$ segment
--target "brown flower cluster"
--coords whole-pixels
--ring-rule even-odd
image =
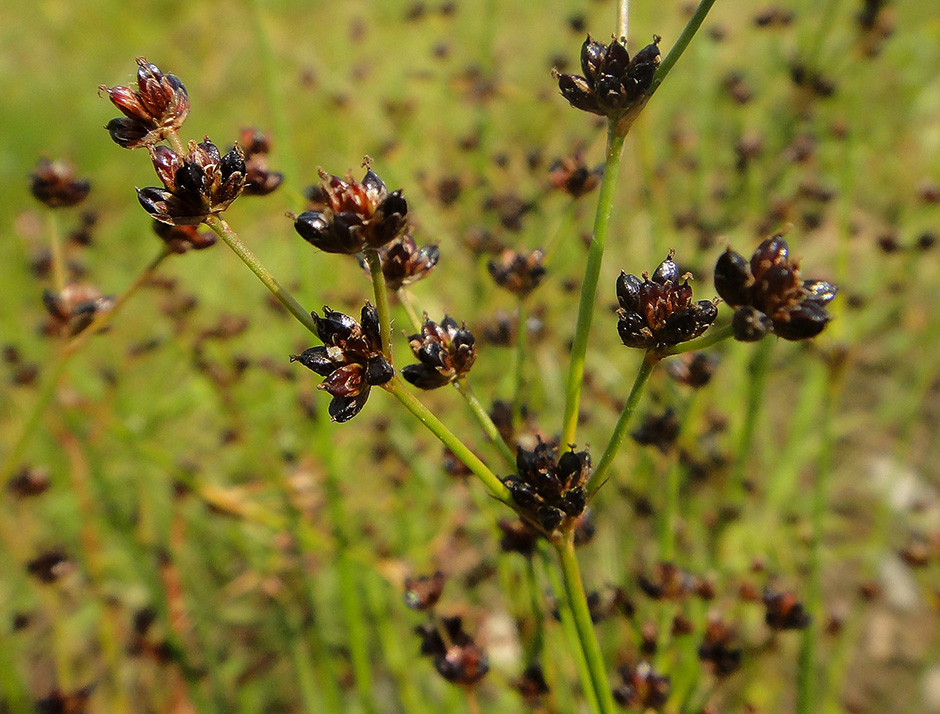
[[[223,156],[217,147],[207,138],[201,143],[190,142],[187,154],[182,155],[165,146],[152,147],[150,151],[155,171],[166,188],[148,187],[138,190],[138,200],[145,210],[156,220],[173,225],[197,225],[208,217],[222,212],[240,195],[246,184],[246,167],[243,152],[237,145]]]
[[[259,196],[268,195],[277,189],[283,181],[283,174],[269,170],[267,162],[267,156],[271,149],[271,142],[269,137],[264,133],[252,128],[247,128],[242,130],[239,143],[244,153],[246,168],[246,183],[244,189],[244,195]]]
[[[460,325],[452,318],[446,315],[440,324],[432,322],[425,313],[421,334],[410,335],[409,344],[419,363],[402,368],[402,375],[408,382],[421,389],[435,389],[455,381],[468,373],[476,358],[476,350],[472,333],[464,325]]]
[[[412,284],[426,277],[439,261],[440,251],[437,245],[430,245],[419,247],[410,235],[402,235],[381,248],[378,252],[387,289],[396,291],[402,287]],[[371,271],[364,256],[360,256],[359,260],[361,267],[367,272]]]
[[[543,264],[544,254],[539,249],[528,253],[517,252],[507,248],[496,258],[490,260],[487,265],[490,275],[499,286],[521,297],[525,297],[539,285],[546,274],[546,270]]]
[[[86,179],[76,179],[73,167],[66,162],[61,160],[51,161],[46,158],[41,158],[37,163],[30,177],[30,188],[34,197],[48,207],[52,208],[69,207],[81,203],[86,197],[90,190],[90,182]]]
[[[382,351],[378,314],[374,306],[367,302],[361,312],[361,323],[349,316],[324,307],[324,317],[312,312],[319,338],[323,341],[323,345],[307,349],[300,355],[291,355],[291,361],[297,361],[325,378],[318,388],[327,391],[333,398],[329,407],[329,414],[334,422],[346,422],[358,414],[367,401],[371,388],[387,383],[394,376],[394,369],[385,358]]]
[[[113,296],[102,296],[98,290],[90,285],[72,283],[65,286],[61,292],[57,294],[47,289],[43,292],[42,299],[50,319],[44,331],[50,335],[75,336],[85,330],[99,314],[110,311],[115,303]]]

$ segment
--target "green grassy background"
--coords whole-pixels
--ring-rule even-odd
[[[29,463],[49,468],[53,487],[36,500],[2,499],[5,544],[0,553],[0,711],[25,712],[50,692],[94,685],[88,712],[364,711],[353,685],[342,561],[354,572],[366,605],[362,625],[375,712],[467,711],[462,692],[440,681],[409,631],[422,620],[401,603],[401,574],[443,568],[452,577],[441,608],[462,614],[489,648],[493,670],[480,690],[483,711],[521,711],[524,705],[508,684],[519,674],[513,620],[530,627],[522,559],[500,555],[493,520],[502,514],[475,482],[462,484],[443,473],[439,445],[381,392],[350,425],[315,425],[307,407],[323,407],[314,376],[288,364],[288,356],[313,344],[303,330],[271,306],[261,285],[224,246],[170,260],[159,272],[175,286],[146,288],[78,358],[26,452]],[[728,496],[726,467],[697,482],[681,472],[679,563],[717,583],[716,601],[676,605],[700,625],[710,609],[738,622],[745,653],[744,672],[718,683],[696,662],[697,635],[673,640],[655,659],[677,690],[666,710],[697,711],[708,700],[724,711],[792,711],[798,635],[768,638],[758,606],[739,601],[740,583],[773,581],[805,591],[811,490],[824,440],[819,427],[828,358],[844,351],[848,371],[835,410],[823,553],[824,612],[841,616],[844,629],[823,639],[821,711],[928,711],[919,691],[927,668],[937,664],[937,545],[927,569],[911,571],[895,555],[912,538],[938,534],[938,249],[916,250],[919,235],[940,235],[940,206],[917,197],[923,185],[940,185],[940,17],[930,3],[900,0],[889,7],[895,30],[875,58],[861,53],[854,1],[780,3],[796,14],[788,28],[758,29],[753,3],[719,0],[700,34],[628,137],[590,351],[581,441],[602,449],[640,358],[617,341],[613,285],[618,271],[651,271],[672,247],[701,299],[712,295],[710,268],[727,243],[747,253],[766,232],[793,223],[787,238],[809,276],[837,281],[836,319],[814,346],[777,343],[747,473],[754,487],[741,519],[711,548],[709,533]],[[130,83],[140,55],[184,80],[193,106],[181,135],[228,145],[246,125],[273,133],[272,167],[286,172],[286,186],[268,198],[241,198],[225,217],[305,307],[357,311],[371,287],[354,261],[320,254],[298,238],[285,211],[299,212],[318,166],[341,175],[368,154],[389,186],[405,188],[418,242],[440,244],[442,264],[414,290],[416,302],[438,320],[445,310],[477,333],[515,302],[493,285],[463,239],[484,228],[512,247],[536,248],[564,238],[531,307],[539,322],[527,363],[530,433],[556,434],[585,251],[579,238],[591,230],[593,196],[574,202],[546,188],[551,161],[581,148],[590,165],[603,160],[604,127],[564,104],[549,73],[554,65],[575,71],[583,30],[606,39],[617,14],[610,2],[457,2],[451,15],[432,2],[416,20],[412,3],[164,3],[48,2],[0,8],[0,286],[0,341],[41,367],[56,349],[37,333],[46,281],[29,274],[28,261],[47,246],[48,218],[28,192],[28,176],[38,156],[69,158],[94,185],[84,208],[95,212],[94,246],[71,253],[104,292],[119,294],[160,248],[132,189],[156,182],[145,152],[119,149],[102,128],[116,112],[95,88]],[[610,663],[635,651],[643,622],[668,622],[672,609],[637,595],[634,574],[659,558],[658,522],[670,460],[629,443],[595,505],[598,538],[581,552],[587,587],[625,585],[639,612],[598,626]],[[753,346],[724,345],[715,382],[694,396],[658,374],[641,412],[672,405],[688,416],[681,445],[698,459],[733,454],[745,413],[747,367]],[[631,50],[660,33],[666,52],[685,23],[683,4],[633,2]],[[512,349],[482,344],[472,379],[483,402],[512,396]],[[35,399],[35,387],[14,386],[8,365],[0,398],[0,442],[8,449]],[[181,654],[165,665],[129,651],[134,612],[155,609],[152,641],[170,638]],[[55,586],[39,586],[22,564],[50,547],[63,547],[77,567]],[[444,389],[425,402],[497,464],[456,395]],[[832,98],[806,97],[789,78],[794,59],[815,66],[836,85]],[[507,193],[534,203],[519,232],[504,229],[485,199]],[[551,623],[546,668],[560,682],[575,682],[559,627]],[[245,330],[226,340],[199,338],[227,315],[247,318]],[[744,171],[735,168],[740,137],[759,137],[764,150]],[[196,362],[200,355],[226,373],[242,357],[250,368],[224,386]],[[742,105],[725,88],[729,73],[740,72],[754,98]],[[178,322],[165,315],[169,302],[192,295],[197,307]],[[435,187],[446,177],[460,181],[460,199],[444,206]],[[859,583],[879,580],[883,595],[872,603],[857,597]],[[344,514],[333,511],[326,472],[337,474]],[[574,711],[567,685],[557,687],[556,711]],[[816,147],[809,159],[792,159],[801,136]],[[831,189],[831,201],[814,200],[800,186]],[[76,223],[78,212],[56,214],[62,232]],[[888,254],[878,244],[894,235],[902,249]],[[396,335],[411,328],[396,312]]]

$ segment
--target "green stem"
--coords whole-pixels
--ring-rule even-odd
[[[690,43],[702,24],[709,11],[714,4],[715,0],[701,0],[680,36],[660,65],[655,73],[647,97],[652,96],[675,65]]]
[[[569,645],[571,655],[574,660],[583,692],[588,701],[592,714],[600,714],[600,708],[595,691],[591,675],[584,652],[580,645],[580,637],[573,618],[571,602],[564,594],[565,588],[558,573],[559,569],[551,559],[546,549],[540,542],[539,552],[541,557],[552,588],[559,601],[559,611],[562,628]]]
[[[579,641],[590,675],[591,681],[601,714],[613,714],[616,710],[607,676],[605,665],[590,613],[581,578],[580,571],[574,547],[573,537],[569,535],[564,542],[555,546],[559,557],[566,596],[570,605]]]
[[[465,376],[454,382],[454,386],[467,402],[487,436],[494,444],[509,467],[515,470],[516,462],[515,456],[509,446],[502,437],[491,418],[472,390]]]
[[[732,504],[737,507],[742,506],[745,496],[746,467],[752,448],[769,370],[770,360],[774,339],[766,338],[760,342],[751,358],[748,370],[748,387],[745,420],[741,428],[740,437],[731,478]]]
[[[287,290],[283,288],[273,276],[246,246],[240,240],[237,235],[223,219],[213,215],[206,218],[205,223],[227,244],[292,315],[312,333],[318,335],[316,325],[310,313],[305,310]]]
[[[813,614],[813,620],[803,633],[798,662],[796,714],[809,714],[817,709],[822,698],[819,693],[817,649],[825,609],[822,597],[822,577],[821,556],[828,480],[832,469],[833,421],[834,406],[839,386],[838,376],[833,369],[829,376],[829,385],[823,402],[820,427],[821,439],[818,467],[812,493],[810,521],[812,526],[809,563],[809,585],[806,597],[808,611]]]
[[[54,211],[48,211],[48,227],[50,239],[50,244],[51,264],[53,279],[53,285],[57,295],[61,295],[67,283],[65,259],[63,246],[57,219]]]
[[[462,462],[479,478],[495,498],[511,506],[513,502],[508,489],[498,478],[480,459],[406,388],[399,378],[395,377],[382,387],[391,394],[423,424]]]
[[[393,364],[391,346],[391,315],[388,294],[380,256],[376,250],[365,250],[365,256],[370,268],[377,311],[379,320],[382,346],[383,353],[390,364]]]
[[[522,395],[524,387],[524,374],[525,358],[527,347],[527,312],[524,298],[519,297],[517,313],[517,327],[514,382],[512,408],[512,422],[515,426],[520,423],[522,408]]]
[[[608,131],[606,163],[601,185],[593,231],[581,294],[577,324],[572,348],[566,392],[566,398],[561,439],[562,444],[575,443],[587,345],[595,306],[595,300],[606,241],[625,136],[615,131],[614,123],[610,122]]]
[[[400,303],[404,309],[416,333],[420,333],[422,329],[423,323],[418,314],[411,296],[404,285],[398,289],[397,294]]]
[[[30,414],[25,423],[23,428],[7,455],[0,470],[0,501],[6,492],[4,487],[14,470],[18,467],[30,437],[36,430],[45,409],[56,392],[56,388],[72,357],[77,354],[90,337],[104,329],[135,292],[150,279],[157,268],[171,252],[163,248],[160,253],[138,276],[134,281],[115,302],[111,310],[99,313],[83,331],[66,343],[48,370],[36,401]]]
[[[186,149],[176,131],[169,131],[166,136],[167,141],[176,153],[182,155],[186,153]]]
[[[591,492],[591,483],[598,484],[593,488],[594,492],[602,485],[625,436],[630,420],[636,409],[654,368],[661,359],[657,353],[648,351],[645,355],[636,376],[629,395],[620,416],[599,463],[587,485],[589,492]]]

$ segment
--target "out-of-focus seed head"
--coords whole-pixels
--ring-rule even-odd
[[[697,590],[700,581],[694,576],[678,567],[674,562],[660,562],[655,565],[649,575],[644,574],[638,575],[638,584],[641,590],[648,596],[656,600],[678,600],[686,598]]]
[[[378,250],[387,289],[394,291],[423,279],[439,263],[440,251],[437,245],[429,245],[419,248],[411,235],[402,235]],[[367,273],[370,269],[364,256],[360,256],[359,261],[361,266]]]
[[[698,649],[698,656],[712,671],[716,677],[722,678],[734,673],[741,665],[742,649],[732,644],[736,636],[736,632],[718,616],[712,616],[707,623],[703,642]]]
[[[190,142],[186,156],[178,154],[166,146],[151,147],[150,151],[154,168],[165,188],[149,187],[138,190],[138,199],[144,209],[156,220],[171,225],[197,225],[211,215],[222,214],[243,191],[246,181],[246,168],[243,150],[237,145],[223,156],[219,149],[206,137],[202,143]]]
[[[584,76],[555,73],[562,96],[575,108],[599,115],[616,118],[645,102],[656,69],[660,63],[659,36],[654,36],[654,42],[643,48],[631,59],[623,41],[615,38],[607,45],[594,41],[589,34],[581,49],[581,68]]]
[[[803,280],[797,263],[790,258],[788,246],[780,235],[768,239],[760,244],[749,261],[729,248],[716,262],[714,280],[716,291],[736,311],[732,322],[735,338],[741,341],[757,341],[770,332],[788,340],[802,340],[814,337],[822,331],[831,318],[825,307],[836,295],[836,285],[820,280]]]
[[[667,361],[667,373],[679,383],[695,389],[703,387],[710,382],[717,365],[716,359],[712,356],[703,352],[695,352],[676,357]]]
[[[526,705],[532,708],[536,708],[541,706],[542,698],[551,691],[545,679],[541,665],[536,662],[534,662],[525,669],[518,679],[513,682],[513,687],[519,693]]]
[[[25,498],[37,496],[45,492],[50,487],[50,481],[48,469],[24,466],[10,478],[7,484],[7,489],[10,493],[19,498]]]
[[[661,414],[648,414],[640,425],[631,435],[637,443],[643,445],[654,446],[664,453],[668,453],[678,437],[680,426],[678,418],[673,409],[669,408]]]
[[[173,253],[182,254],[190,250],[202,250],[216,244],[216,237],[213,233],[204,231],[200,232],[196,225],[173,225],[154,220],[153,229],[156,234],[167,246]]]
[[[327,253],[356,254],[368,248],[377,250],[404,234],[407,228],[407,204],[400,190],[389,192],[385,184],[369,167],[362,181],[356,183],[349,174],[344,180],[320,169],[321,183],[306,192],[313,209],[300,214],[295,221],[295,229],[308,242]]]
[[[28,573],[35,577],[44,584],[53,584],[70,573],[75,566],[63,549],[57,548],[41,554],[26,564]]]
[[[641,279],[634,275],[622,272],[617,282],[616,290],[620,307],[618,311],[618,331],[624,345],[648,350],[671,346],[687,341],[703,334],[717,318],[717,308],[712,301],[692,301],[692,289],[688,282],[690,275],[679,276],[678,269],[673,259],[674,251],[670,251],[669,255],[658,267],[651,277],[645,272]]]
[[[172,74],[163,74],[159,68],[142,57],[138,58],[137,89],[121,86],[111,88],[101,85],[98,89],[107,93],[110,100],[125,116],[111,120],[106,127],[115,143],[129,149],[154,145],[163,140],[171,133],[178,131],[188,114],[190,107],[187,91],[181,81]]]
[[[792,592],[779,592],[767,586],[763,593],[762,600],[766,608],[765,619],[766,624],[772,629],[777,630],[804,629],[812,622],[812,618]]]
[[[591,460],[588,451],[575,452],[573,447],[558,458],[556,447],[540,440],[533,450],[518,448],[516,463],[517,473],[504,481],[520,514],[530,523],[549,535],[558,529],[569,530],[574,528],[587,505],[587,494],[584,487],[591,474]]]
[[[446,579],[442,571],[437,571],[432,575],[425,575],[407,578],[405,582],[405,603],[409,608],[421,611],[430,610],[436,605],[442,594]]]
[[[514,552],[530,558],[534,553],[539,536],[539,532],[523,519],[500,519],[497,524],[502,534],[500,541],[500,547],[503,552]]]
[[[69,207],[81,203],[89,193],[91,185],[87,179],[76,179],[73,166],[62,160],[51,161],[43,156],[37,163],[30,177],[30,189],[34,197],[48,207],[53,208]]]
[[[550,184],[556,189],[565,192],[573,198],[578,198],[591,192],[598,186],[603,172],[603,166],[591,170],[584,162],[582,156],[578,153],[571,157],[565,157],[557,160],[552,166],[549,173]]]
[[[646,711],[650,709],[660,709],[666,704],[670,691],[670,680],[668,676],[661,676],[656,674],[648,662],[643,661],[634,666],[624,664],[618,670],[623,682],[613,690],[613,695],[618,704],[632,710]]]
[[[90,285],[70,283],[61,292],[57,294],[48,289],[43,292],[42,300],[50,318],[44,330],[49,336],[74,336],[85,330],[98,315],[113,308],[115,301],[112,296],[102,296],[96,288]]]
[[[277,189],[283,181],[283,173],[271,171],[268,167],[267,156],[271,149],[271,141],[267,134],[252,128],[246,128],[241,131],[239,143],[243,150],[245,156],[246,170],[246,183],[244,189],[244,195],[259,196],[268,195]]]
[[[431,321],[426,313],[421,333],[410,336],[409,344],[419,363],[403,367],[402,374],[407,381],[421,389],[436,389],[459,379],[468,373],[476,358],[476,350],[472,333],[467,329],[465,324],[460,325],[447,315],[440,324]]]
[[[365,405],[372,387],[384,384],[394,376],[394,369],[383,356],[381,342],[378,314],[374,306],[367,302],[361,311],[360,322],[349,316],[324,307],[324,317],[312,312],[318,335],[325,344],[307,349],[300,355],[291,355],[291,362],[297,361],[326,379],[317,387],[333,396],[329,409],[332,421],[343,423],[357,415]]]
[[[522,297],[526,296],[538,286],[546,274],[546,270],[543,265],[544,255],[540,249],[527,253],[517,252],[510,249],[505,249],[500,256],[489,261],[488,268],[490,274],[499,286]]]
[[[431,622],[415,628],[415,632],[421,639],[421,654],[432,658],[437,671],[444,679],[454,684],[470,686],[479,682],[488,671],[488,664],[486,655],[482,648],[478,646],[471,636],[464,631],[461,617],[442,617],[439,623]],[[446,636],[447,642],[443,639],[441,629]]]

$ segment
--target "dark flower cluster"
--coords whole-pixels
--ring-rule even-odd
[[[421,333],[409,336],[409,344],[419,363],[402,368],[402,374],[406,380],[418,388],[427,390],[439,388],[464,376],[469,372],[476,358],[476,350],[472,333],[464,325],[460,325],[447,315],[440,324],[431,321],[426,313]]]
[[[698,591],[700,582],[695,576],[687,572],[672,562],[658,562],[649,574],[642,574],[638,576],[638,584],[641,590],[648,596],[656,600],[679,600],[685,598]]]
[[[419,248],[413,238],[409,235],[402,235],[384,246],[378,251],[387,288],[394,291],[423,279],[437,265],[440,255],[440,251],[437,245],[428,245]],[[364,257],[360,257],[360,264],[368,273],[370,269]]]
[[[607,117],[617,117],[643,102],[650,87],[656,70],[660,63],[659,37],[654,35],[654,41],[630,57],[623,39],[614,39],[607,45],[594,41],[589,34],[581,48],[581,65],[583,76],[568,74],[557,74],[560,90],[565,99],[575,108]]]
[[[155,170],[166,189],[148,187],[138,190],[138,201],[155,220],[172,225],[196,225],[205,220],[208,216],[221,213],[241,194],[246,182],[246,168],[243,151],[237,145],[223,156],[217,147],[207,138],[201,143],[190,142],[188,154],[182,155],[165,146],[151,147],[151,156]]]
[[[499,286],[523,298],[538,286],[546,274],[546,270],[543,264],[544,256],[541,250],[535,250],[528,254],[507,249],[496,258],[490,260],[487,267],[491,276]]]
[[[551,184],[555,189],[565,192],[573,198],[578,198],[591,192],[598,186],[603,172],[603,167],[599,167],[592,170],[584,162],[580,153],[570,157],[565,157],[558,160],[550,167],[549,177]]]
[[[812,617],[798,600],[795,594],[791,592],[779,592],[767,586],[763,593],[762,600],[766,608],[765,617],[766,624],[773,630],[805,629],[812,621]]]
[[[735,631],[719,618],[713,615],[709,620],[706,626],[704,639],[698,650],[698,656],[712,671],[718,677],[725,677],[736,671],[741,666],[742,649],[733,644],[736,637]]]
[[[307,194],[314,209],[300,214],[295,221],[295,229],[308,242],[327,253],[355,254],[367,249],[377,250],[403,234],[407,227],[407,203],[400,190],[389,192],[384,182],[369,168],[361,182],[356,182],[348,175],[345,180],[319,169],[321,184],[310,189]]]
[[[591,460],[588,451],[575,452],[573,447],[557,459],[557,448],[540,440],[532,451],[518,448],[516,461],[517,473],[503,480],[521,515],[548,534],[563,526],[572,527],[587,505],[587,494],[585,485],[591,473]]]
[[[297,361],[325,378],[318,388],[327,391],[333,398],[329,407],[329,414],[334,422],[346,422],[358,414],[366,403],[372,386],[379,386],[389,381],[394,376],[394,369],[386,360],[382,352],[378,314],[374,306],[367,302],[361,312],[361,323],[351,317],[324,307],[324,317],[312,312],[319,337],[324,345],[307,349],[300,355],[291,355],[291,361]]]
[[[825,307],[836,295],[837,286],[821,280],[802,280],[798,264],[790,258],[787,244],[779,234],[762,242],[749,260],[729,248],[716,263],[714,278],[715,290],[735,311],[732,324],[735,338],[740,341],[758,341],[770,332],[788,340],[800,340],[812,338],[822,331],[831,318]]]
[[[216,243],[216,236],[212,233],[204,231],[200,232],[196,225],[173,225],[154,220],[153,225],[154,231],[157,235],[173,253],[182,254],[190,250],[200,250],[210,247]]]
[[[645,711],[649,709],[660,709],[666,702],[670,692],[670,680],[668,676],[661,676],[656,674],[648,662],[643,661],[634,666],[627,664],[617,668],[623,682],[613,690],[614,698],[620,705],[632,710]]]
[[[267,163],[267,155],[271,149],[271,143],[269,137],[264,133],[252,128],[247,128],[242,130],[239,143],[244,153],[246,166],[246,183],[244,189],[245,195],[258,196],[268,195],[277,189],[283,181],[283,174],[269,170]]]
[[[426,611],[434,608],[442,594],[446,579],[442,571],[437,571],[432,575],[424,575],[407,578],[405,582],[405,602],[409,608],[420,611]]]
[[[648,273],[643,273],[642,280],[634,275],[621,272],[616,288],[618,300],[620,305],[618,329],[623,345],[649,350],[672,346],[687,341],[704,333],[717,317],[717,307],[710,301],[692,302],[692,289],[688,282],[689,274],[680,277],[677,265],[673,260],[674,251],[670,251],[669,255],[658,267],[651,278]]]
[[[436,669],[443,678],[452,683],[467,686],[477,683],[489,670],[486,653],[463,628],[461,616],[444,617],[417,627],[414,632],[421,638],[420,654],[432,658]]]
[[[172,74],[164,75],[159,68],[141,57],[138,58],[137,89],[124,86],[109,88],[103,85],[99,87],[99,91],[105,91],[114,105],[123,113],[124,117],[112,119],[106,127],[114,141],[122,147],[131,149],[156,144],[181,127],[189,112],[190,106],[187,92],[181,81]]]
[[[115,303],[113,296],[102,296],[94,286],[73,283],[65,286],[61,292],[57,294],[47,289],[43,292],[42,299],[49,316],[49,322],[45,330],[47,334],[56,335],[74,336],[84,331],[99,314],[110,311]]]
[[[69,207],[81,203],[86,197],[90,190],[90,181],[77,179],[72,166],[61,160],[51,161],[46,158],[41,158],[37,163],[30,177],[30,188],[34,197],[48,207],[52,208]]]

